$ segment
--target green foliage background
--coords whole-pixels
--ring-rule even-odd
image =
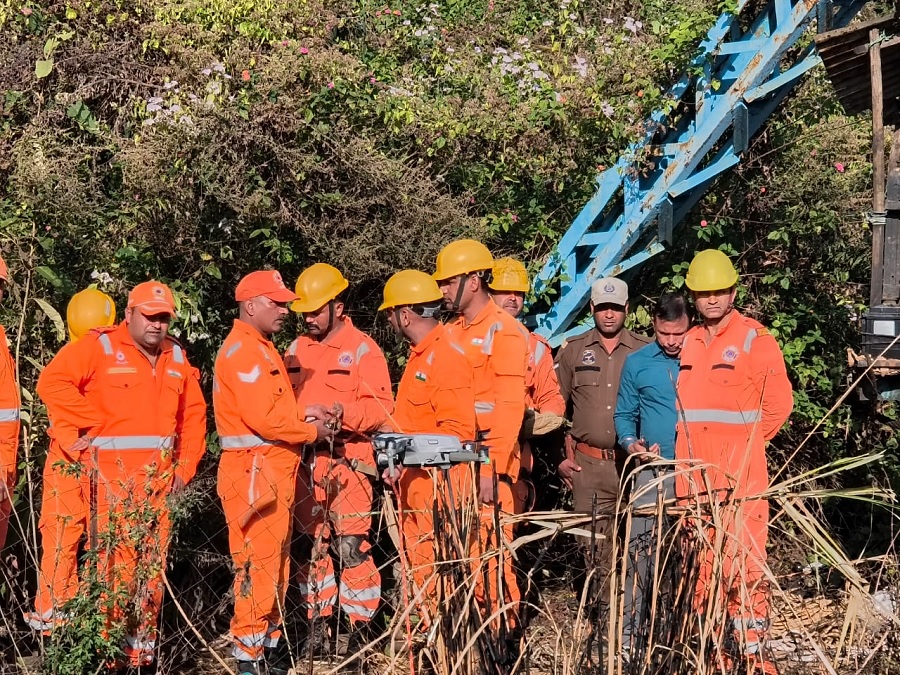
[[[15,279],[1,315],[15,345],[26,391],[63,340],[58,317],[73,292],[93,282],[123,305],[128,287],[151,277],[170,282],[181,303],[175,329],[206,376],[233,315],[232,289],[243,272],[265,266],[277,267],[290,281],[312,261],[331,261],[350,277],[355,321],[375,333],[396,359],[402,351],[374,316],[382,282],[395,270],[409,266],[430,270],[438,247],[461,234],[482,237],[497,253],[519,255],[535,270],[594,189],[594,176],[625,148],[724,5],[695,1],[461,0],[377,3],[364,0],[82,0],[34,2],[0,0],[0,184],[0,246]],[[666,285],[679,286],[692,252],[713,244],[735,254],[744,279],[740,303],[750,314],[772,327],[784,351],[796,392],[796,413],[776,443],[773,462],[780,463],[833,403],[847,383],[846,347],[858,345],[858,319],[867,295],[869,248],[866,222],[871,180],[868,121],[844,116],[822,71],[816,69],[771,121],[739,168],[703,198],[673,247],[632,282],[632,291],[649,301]],[[793,462],[804,467],[871,448],[895,448],[891,406],[877,410],[841,406]],[[44,436],[40,405],[31,401],[25,477],[37,479]],[[639,306],[633,318],[639,326],[647,315]]]

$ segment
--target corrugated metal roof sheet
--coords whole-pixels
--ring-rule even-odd
[[[900,26],[900,20],[896,17],[885,17],[865,23],[821,34],[815,37],[816,45],[838,97],[847,113],[852,115],[871,109],[871,82],[868,50],[870,29],[877,28],[887,40],[882,43],[881,54],[885,125],[900,125],[900,38]]]

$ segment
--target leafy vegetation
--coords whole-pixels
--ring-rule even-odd
[[[151,277],[169,281],[179,301],[175,330],[206,377],[233,315],[232,289],[241,274],[261,266],[277,267],[290,280],[312,261],[331,261],[350,278],[354,320],[399,355],[373,311],[386,276],[403,267],[430,269],[439,246],[465,233],[483,238],[496,252],[523,257],[535,270],[592,192],[596,173],[614,162],[692,54],[701,35],[726,4],[685,0],[613,3],[590,0],[470,0],[370,2],[366,0],[48,0],[0,0],[0,242],[14,281],[0,318],[11,334],[25,391],[32,391],[37,373],[65,339],[60,314],[73,291],[93,283],[123,304],[128,287]],[[875,411],[847,403],[831,415],[798,457],[791,454],[844,389],[847,379],[845,348],[858,345],[858,318],[865,304],[869,259],[866,219],[871,179],[867,120],[844,117],[822,72],[814,71],[753,144],[744,163],[698,205],[672,249],[632,281],[633,290],[650,301],[666,284],[678,288],[695,249],[717,245],[735,255],[742,273],[741,306],[772,329],[782,345],[796,392],[795,416],[776,444],[772,460],[809,468],[865,450],[895,450],[895,408],[885,404]],[[21,472],[36,499],[46,422],[39,402],[26,395],[28,448]],[[888,458],[855,477],[862,482],[897,477],[897,460]],[[34,539],[34,520],[20,496],[23,537]],[[868,544],[856,529],[851,543],[860,551]],[[646,322],[646,306],[636,308],[636,320]]]

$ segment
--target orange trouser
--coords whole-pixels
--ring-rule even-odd
[[[486,618],[499,612],[498,616],[505,616],[507,628],[515,628],[518,624],[517,615],[518,607],[521,597],[517,582],[511,553],[501,541],[501,537],[508,542],[512,542],[514,534],[512,524],[504,525],[497,531],[494,505],[482,505],[478,542],[473,542],[471,554],[477,567],[476,576],[475,598],[487,613]],[[500,520],[506,514],[516,513],[516,503],[515,490],[509,483],[498,481],[497,488]],[[493,620],[491,625],[498,625],[497,620]]]
[[[69,462],[51,449],[47,458],[43,474],[44,480],[39,528],[41,535],[42,549],[34,614],[29,617],[29,624],[36,630],[46,631],[52,629],[60,618],[59,613],[63,606],[77,594],[79,581],[77,556],[80,541],[86,533],[90,516],[90,483],[89,470],[86,462]]]
[[[423,627],[427,626],[431,618],[435,617],[438,609],[437,582],[435,564],[435,535],[434,510],[436,497],[443,519],[442,528],[452,528],[443,507],[458,508],[471,501],[471,476],[466,465],[458,465],[450,469],[450,486],[444,479],[443,475],[425,469],[409,468],[403,470],[397,486],[400,509],[400,520],[406,563],[411,572],[419,607]]]
[[[275,647],[281,635],[282,613],[289,578],[290,548],[295,485],[299,454],[286,448],[266,446],[250,450],[227,450],[221,454],[218,475],[218,490],[228,526],[230,549],[236,574],[234,584],[234,616],[231,623],[231,632],[234,640],[233,655],[238,660],[258,661],[263,658],[265,647]],[[251,507],[251,481],[268,480],[276,499],[247,519]],[[259,464],[261,456],[267,471],[253,474],[254,461]]]
[[[154,470],[148,473],[145,462],[136,457],[125,462],[120,453],[99,451],[97,486],[97,561],[98,579],[104,586],[104,603],[108,621],[125,623],[125,653],[135,665],[152,659],[156,644],[157,620],[163,594],[162,572],[165,568],[170,529],[167,499],[170,490],[171,476]]]
[[[372,485],[366,476],[354,470],[344,461],[320,454],[315,457],[313,467],[301,466],[297,481],[296,523],[299,532],[313,542],[308,559],[299,561],[298,583],[306,604],[309,618],[330,616],[337,601],[352,622],[367,622],[373,617],[379,606],[381,594],[381,577],[371,553],[370,533],[372,518]],[[329,544],[341,567],[338,583],[332,558],[328,551]]]
[[[699,569],[694,601],[696,612],[703,615],[709,614],[717,606],[725,605],[732,620],[735,638],[748,654],[757,653],[768,629],[769,607],[768,583],[765,574],[768,509],[768,502],[764,500],[751,500],[746,502],[719,506],[717,517],[721,527],[716,528],[704,523],[701,547],[699,551]]]

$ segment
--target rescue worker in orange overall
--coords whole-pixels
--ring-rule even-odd
[[[371,553],[371,540],[373,485],[368,477],[350,467],[354,459],[370,465],[374,463],[374,450],[367,436],[384,426],[393,411],[390,377],[385,357],[375,341],[355,327],[345,312],[342,294],[350,284],[336,268],[319,262],[302,271],[294,287],[298,298],[291,307],[300,314],[307,333],[296,338],[286,352],[284,360],[299,406],[319,404],[336,413],[341,428],[333,442],[311,446],[298,476],[296,516],[299,536],[299,586],[305,602],[311,630],[306,646],[328,649],[327,628],[315,619],[332,616],[337,603],[351,622],[349,651],[364,638],[363,630],[378,609],[381,595],[381,577]]]
[[[482,504],[480,544],[491,552],[481,574],[477,574],[476,597],[488,617],[505,604],[511,609],[501,613],[501,639],[505,630],[517,628],[520,594],[509,552],[501,545],[500,536],[512,541],[512,525],[504,526],[498,532],[495,506],[503,513],[514,513],[516,509],[514,484],[518,478],[521,458],[518,437],[524,419],[526,380],[528,361],[528,331],[516,320],[492,301],[489,290],[494,261],[490,252],[482,243],[469,239],[461,239],[448,244],[439,252],[434,276],[442,292],[447,309],[460,314],[448,327],[449,336],[462,347],[473,369],[475,381],[475,410],[479,432],[484,434],[490,457],[490,466],[479,466],[478,497]]]
[[[52,419],[48,432],[50,443],[43,471],[42,503],[39,524],[42,548],[34,610],[26,615],[26,621],[34,631],[48,632],[65,619],[64,605],[77,595],[79,581],[77,556],[80,542],[87,531],[90,517],[90,478],[88,468],[92,462],[88,444],[79,440],[79,431],[90,425],[91,421]],[[55,358],[65,362],[76,343],[93,329],[114,326],[116,319],[116,306],[109,296],[93,287],[74,294],[67,307],[67,323],[71,342],[62,348]]]
[[[217,489],[227,521],[230,549],[236,574],[234,582],[234,615],[230,625],[238,675],[252,675],[286,673],[267,661],[265,648],[275,648],[281,636],[282,614],[289,576],[290,546],[297,469],[300,463],[302,445],[327,436],[326,417],[322,408],[298,408],[280,355],[270,338],[281,329],[288,312],[287,305],[298,297],[284,285],[281,275],[272,269],[249,273],[237,285],[234,298],[239,304],[239,314],[217,355],[213,391],[214,412],[222,453],[219,464]]]
[[[533,498],[529,488],[534,463],[530,438],[541,437],[562,426],[565,420],[566,405],[561,393],[550,345],[542,336],[529,331],[528,342],[528,370],[526,374],[526,422],[523,432],[520,477],[515,486],[525,488],[517,491],[517,510],[522,511]],[[510,257],[496,259],[490,286],[492,299],[502,309],[515,318],[520,316],[524,307],[525,296],[530,290],[530,281],[525,266],[519,261]],[[535,414],[541,414],[541,423],[536,425]]]
[[[10,352],[8,341],[4,328],[0,325],[0,550],[5,543],[12,506],[12,493],[15,486],[16,476],[18,440],[19,436],[20,401],[18,384],[16,378],[16,367]],[[0,302],[4,298],[9,281],[9,272],[5,261],[0,257]]]
[[[695,600],[697,613],[704,615],[724,599],[733,624],[733,636],[743,651],[749,670],[768,674],[778,672],[765,655],[765,638],[769,625],[769,596],[764,574],[768,518],[768,501],[754,498],[768,487],[765,446],[787,420],[792,408],[792,388],[787,376],[784,359],[776,340],[760,323],[741,314],[734,307],[738,274],[728,257],[720,251],[709,249],[696,254],[685,277],[703,324],[688,331],[683,345],[678,383],[678,422],[675,459],[687,462],[677,477],[676,490],[688,503],[709,502],[719,509],[725,531],[717,536],[707,527],[708,543],[701,550],[701,562]],[[719,539],[724,542],[720,548],[713,543]],[[717,568],[722,579],[712,577]]]
[[[170,289],[158,281],[139,283],[129,295],[124,321],[117,326],[95,329],[63,351],[43,369],[36,388],[54,424],[77,425],[80,442],[69,448],[72,453],[87,447],[95,448],[96,465],[98,573],[109,587],[107,614],[112,621],[124,621],[126,633],[125,655],[133,666],[149,665],[154,659],[157,615],[162,598],[161,572],[164,568],[170,529],[167,496],[182,489],[193,477],[205,449],[206,406],[199,384],[199,372],[191,366],[181,346],[166,334],[175,311],[175,301]],[[65,447],[69,439],[60,437],[58,441]]]
[[[395,274],[386,282],[379,311],[385,311],[392,329],[411,343],[410,354],[397,390],[396,408],[390,424],[399,432],[413,434],[448,434],[465,441],[475,440],[476,434],[474,376],[463,349],[450,338],[447,329],[439,320],[443,296],[435,281],[424,272],[408,269]],[[433,515],[436,493],[442,489],[443,479],[431,470],[416,468],[404,468],[394,486],[399,498],[401,527],[406,560],[411,570],[420,609],[419,632],[426,632],[437,610],[437,592],[435,576],[434,525]],[[438,498],[438,505],[449,499],[460,502],[471,480],[468,466],[460,464],[449,470],[451,493]]]

